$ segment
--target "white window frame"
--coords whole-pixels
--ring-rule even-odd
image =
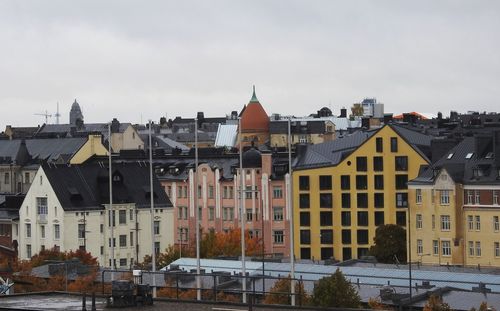
[[[468,253],[470,257],[476,256],[475,255],[475,251],[474,242],[472,241],[468,241]]]
[[[481,257],[482,253],[481,255],[482,252],[481,251],[481,242],[479,241],[477,241],[475,242],[476,246],[476,257]]]
[[[493,216],[493,228],[495,232],[496,232],[500,231],[500,223],[499,216]]]
[[[433,240],[433,255],[437,255],[435,256],[439,255],[439,241],[437,240]]]
[[[416,189],[416,204],[422,204],[422,189]]]
[[[450,191],[448,190],[441,190],[440,193],[440,204],[443,205],[449,205],[450,203]]]
[[[469,231],[473,231],[474,229],[474,219],[473,215],[468,215],[467,217],[468,229]]]
[[[452,253],[451,246],[451,241],[449,240],[442,240],[441,243],[441,248],[442,256],[447,257],[451,257]]]
[[[440,219],[441,221],[441,231],[450,231],[451,229],[451,219],[450,215],[441,215]]]
[[[475,218],[475,229],[476,231],[480,231],[481,229],[481,224],[480,215],[476,215]]]
[[[500,257],[500,242],[494,242],[494,256],[496,257]]]
[[[419,255],[423,254],[423,241],[421,239],[417,239],[417,254]]]
[[[423,227],[423,225],[422,214],[416,214],[416,229],[422,229]]]
[[[284,231],[282,230],[273,230],[273,240],[274,244],[284,244]]]

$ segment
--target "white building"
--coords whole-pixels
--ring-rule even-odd
[[[111,221],[109,203],[109,177],[107,164],[102,163],[69,166],[63,165],[44,164],[38,170],[19,212],[19,223],[13,227],[13,238],[19,241],[19,259],[28,259],[41,250],[55,247],[62,251],[66,251],[84,248],[97,258],[101,266],[111,266]],[[128,267],[137,261],[142,261],[144,256],[152,253],[149,170],[147,163],[115,163],[113,167],[112,179],[113,183],[114,236],[114,259],[117,267]],[[153,180],[154,210],[154,248],[157,253],[173,243],[174,226],[172,205],[155,176]]]

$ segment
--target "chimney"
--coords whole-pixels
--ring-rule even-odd
[[[475,136],[474,143],[474,151],[478,157],[482,157],[487,151],[493,151],[489,148],[493,148],[492,139],[491,135],[483,134],[478,134]]]
[[[114,117],[111,123],[111,132],[114,133],[118,133],[120,128],[120,122],[115,118]]]
[[[272,173],[272,153],[270,152],[263,152],[261,153],[262,165],[262,169],[261,167],[262,174],[267,174],[269,178],[270,177]]]
[[[340,118],[346,118],[347,116],[347,110],[344,106],[342,109],[341,107],[340,114]]]

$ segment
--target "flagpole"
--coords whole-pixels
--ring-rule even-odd
[[[293,199],[292,193],[293,189],[292,166],[292,161],[291,138],[291,116],[288,120],[288,147],[289,181],[289,186],[288,197],[290,209],[289,207],[290,215],[289,214],[290,245],[290,251],[291,289],[291,305],[295,306],[296,297],[295,296],[295,266],[294,243],[294,226],[293,218],[294,220]]]
[[[244,204],[245,200],[244,193],[244,187],[245,179],[244,181],[243,162],[242,164],[243,159],[242,138],[241,121],[241,117],[239,117],[239,147],[240,185],[240,208],[241,242],[241,249],[242,271],[242,299],[243,303],[247,303],[246,290],[246,273],[245,250],[245,209]]]
[[[196,237],[196,242],[197,274],[196,280],[197,288],[197,300],[202,300],[201,293],[201,278],[200,273],[201,275],[200,260],[200,234],[199,225],[200,219],[198,203],[199,200],[198,195],[198,177],[197,173],[198,169],[198,120],[199,119],[195,118],[195,161],[194,184],[194,201],[195,217],[196,225],[195,223]]]
[[[150,176],[150,210],[151,232],[152,254],[152,280],[153,294],[153,298],[156,298],[156,278],[155,274],[156,270],[156,262],[155,243],[154,220],[154,203],[153,180],[153,170],[152,151],[153,147],[152,142],[152,123],[149,119],[149,146]]]
[[[109,204],[110,212],[109,216],[111,229],[111,244],[110,242],[111,248],[111,269],[114,270],[115,268],[115,264],[114,249],[115,245],[114,240],[114,218],[113,201],[112,196],[113,198],[112,185],[112,164],[111,129],[111,122],[108,125],[108,146],[109,152],[108,156],[109,164]],[[111,280],[114,280],[114,273],[111,273]]]

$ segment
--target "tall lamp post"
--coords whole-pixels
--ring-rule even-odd
[[[289,182],[289,189],[288,193],[289,209],[290,213],[289,217],[290,245],[290,266],[291,276],[291,305],[295,306],[296,297],[295,296],[295,266],[294,243],[294,225],[293,218],[294,220],[293,199],[292,193],[293,189],[292,167],[292,163],[291,138],[291,116],[288,120],[288,148]]]
[[[241,237],[241,250],[242,272],[242,299],[243,303],[247,303],[246,290],[246,273],[245,250],[245,208],[244,204],[245,200],[244,193],[244,184],[245,184],[243,168],[243,156],[242,143],[241,116],[238,120],[239,124],[238,126],[239,136],[239,153],[240,185],[240,215]]]
[[[151,232],[152,254],[152,272],[153,272],[152,276],[153,298],[156,298],[156,274],[155,276],[156,268],[156,260],[155,239],[154,216],[154,203],[153,180],[153,170],[152,151],[153,147],[152,142],[152,123],[149,119],[149,155],[150,167],[149,171],[150,175],[150,200]]]

